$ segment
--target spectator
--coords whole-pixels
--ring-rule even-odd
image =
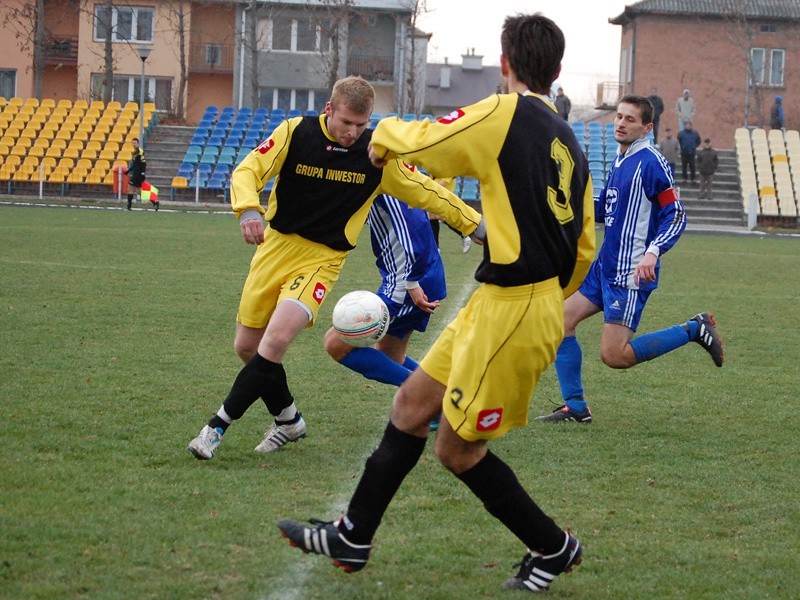
[[[695,102],[688,89],[684,89],[682,97],[677,100],[675,111],[678,117],[678,127],[679,131],[683,131],[687,122],[693,121],[696,111],[696,107]]]
[[[690,173],[691,179],[691,183],[694,184],[696,172],[696,152],[701,143],[701,138],[697,131],[693,130],[692,121],[687,121],[683,130],[678,135],[678,140],[681,151],[681,158],[683,182],[687,183],[687,166]]]
[[[706,138],[703,142],[703,147],[697,152],[697,164],[700,176],[700,189],[699,198],[712,199],[712,187],[714,174],[718,166],[719,159],[717,151],[712,147],[710,138]]]
[[[671,167],[673,176],[674,177],[676,167],[681,155],[679,142],[672,134],[672,129],[668,127],[665,130],[665,137],[660,140],[659,145],[660,150]]]
[[[665,106],[662,98],[658,95],[658,91],[656,87],[651,87],[651,95],[647,97],[653,107],[653,132],[654,140],[658,141],[660,117],[663,112],[664,112]]]
[[[770,110],[770,127],[773,129],[784,129],[784,113],[782,103],[782,96],[776,96],[773,104]]]
[[[554,101],[554,103],[559,115],[566,121],[568,120],[569,114],[571,110],[571,102],[569,98],[565,95],[562,87],[557,88],[557,95]]]

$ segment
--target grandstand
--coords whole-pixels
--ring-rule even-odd
[[[796,130],[785,131],[777,130],[766,131],[759,128],[738,128],[735,133],[736,151],[743,209],[747,214],[750,209],[750,197],[756,197],[758,202],[758,215],[762,220],[784,224],[796,224],[798,215],[798,189],[800,182],[800,136]]]
[[[113,101],[106,104],[100,101],[71,100],[0,98],[0,182],[8,193],[23,192],[34,187],[46,188],[48,194],[64,195],[72,191],[84,193],[92,188],[101,189],[106,193],[114,178],[114,167],[127,164],[132,156],[132,139],[139,136],[139,106],[132,102],[124,104]],[[146,132],[150,131],[154,125],[155,105],[146,103],[143,114]]]

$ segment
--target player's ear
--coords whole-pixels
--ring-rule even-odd
[[[508,77],[508,63],[506,58],[504,54],[501,54],[500,60],[501,64],[500,66],[501,68],[501,75],[504,77]]]

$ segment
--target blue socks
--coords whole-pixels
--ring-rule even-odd
[[[339,363],[369,379],[388,384],[399,386],[407,379],[412,370],[405,365],[413,364],[414,369],[418,364],[407,356],[403,366],[397,363],[375,348],[355,348],[346,355]]]
[[[572,412],[585,412],[588,406],[584,398],[584,390],[582,384],[582,350],[575,336],[569,336],[564,338],[558,349],[555,364],[556,371],[563,398],[566,405]]]
[[[696,321],[692,320],[684,324],[672,326],[662,330],[643,335],[632,340],[631,344],[638,362],[648,361],[683,346],[697,337],[699,325]]]

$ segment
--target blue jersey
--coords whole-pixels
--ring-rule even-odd
[[[433,234],[426,210],[413,208],[391,196],[384,194],[376,198],[369,212],[368,219],[372,248],[382,280],[378,294],[387,302],[392,318],[401,317],[417,309],[407,292],[407,282],[419,282],[430,301],[445,299],[446,291],[443,264]]]
[[[612,284],[630,289],[636,289],[633,279],[635,268],[646,252],[650,251],[660,257],[676,243],[686,226],[686,214],[675,189],[671,168],[663,155],[650,145],[646,139],[640,139],[633,143],[624,154],[617,155],[604,187],[596,201],[596,217],[605,223],[604,239],[598,255],[602,276]],[[657,288],[660,260],[656,266],[656,281],[640,284],[639,289],[650,290]]]

